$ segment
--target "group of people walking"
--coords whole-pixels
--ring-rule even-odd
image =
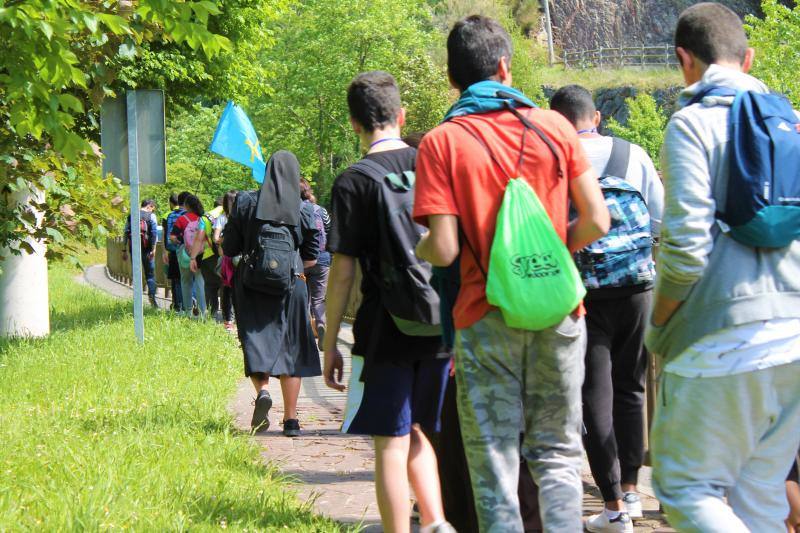
[[[380,70],[358,74],[346,90],[350,121],[366,155],[333,182],[330,216],[318,205],[293,153],[274,152],[259,191],[232,193],[223,200],[224,229],[210,238],[224,258],[237,258],[231,281],[237,330],[256,395],[252,428],[268,428],[272,400],[266,386],[271,377],[279,378],[284,399],[283,430],[288,437],[301,434],[296,404],[302,378],[322,374],[328,386],[348,393],[342,431],[374,437],[376,494],[384,531],[409,532],[410,486],[416,498],[422,532],[480,531],[633,532],[632,520],[643,515],[637,484],[645,453],[645,374],[652,356],[660,368],[657,404],[649,439],[655,491],[671,524],[681,532],[793,531],[798,525],[797,455],[800,439],[800,115],[748,72],[755,59],[738,16],[720,3],[700,3],[681,13],[675,33],[676,53],[687,85],[666,131],[660,175],[641,147],[599,134],[601,118],[586,88],[561,87],[543,111],[512,86],[512,40],[499,22],[477,15],[456,22],[447,39],[448,78],[461,95],[438,126],[423,135],[402,136],[406,115],[394,77]],[[193,294],[202,310],[204,247],[195,244],[203,206],[192,195],[176,199],[171,230],[185,309]],[[361,302],[354,319],[351,370],[346,383],[338,338],[358,267],[362,271]],[[584,449],[605,504],[603,511],[583,521],[581,468]]]

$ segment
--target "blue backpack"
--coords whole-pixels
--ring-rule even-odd
[[[723,87],[712,86],[695,95],[688,105],[700,102],[707,96],[734,97],[730,112],[729,135],[730,170],[726,198],[718,200],[716,217],[730,227],[730,236],[739,242],[752,247],[779,248],[787,246],[800,237],[800,121],[786,98],[777,94],[735,90]]]
[[[610,158],[599,181],[611,219],[610,229],[606,235],[575,254],[575,260],[586,289],[593,289],[627,287],[650,283],[655,279],[655,267],[652,257],[652,241],[650,215],[641,192],[625,180],[630,158],[630,143],[618,138],[614,138]]]

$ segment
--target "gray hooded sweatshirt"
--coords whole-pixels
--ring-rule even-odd
[[[768,92],[767,86],[752,76],[712,64],[700,81],[685,89],[678,100],[682,108],[672,116],[667,128],[661,156],[665,189],[665,207],[661,233],[661,245],[657,260],[656,294],[682,301],[682,305],[663,327],[648,326],[646,344],[649,350],[669,361],[705,336],[723,329],[746,323],[781,318],[800,318],[800,240],[780,249],[752,248],[739,243],[725,233],[715,218],[715,211],[725,209],[715,201],[726,197],[729,165],[729,112],[733,98],[705,97],[701,103],[685,106],[690,99],[708,85],[717,85],[739,90]]]

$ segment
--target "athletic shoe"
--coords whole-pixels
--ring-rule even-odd
[[[287,437],[296,437],[300,435],[300,427],[298,419],[290,419],[283,422],[283,435]]]
[[[609,519],[604,510],[603,512],[589,517],[585,524],[587,531],[594,533],[633,533],[633,527],[631,517],[625,512],[621,512],[615,519]]]
[[[158,309],[158,305],[156,299],[157,298],[153,295],[149,295],[149,302],[152,307]]]
[[[417,502],[412,500],[411,518],[413,522],[419,523],[421,517],[418,504]]]
[[[316,329],[317,333],[318,343],[318,347],[320,351],[323,350],[323,344],[325,333],[326,330],[324,325],[318,325]]]
[[[420,527],[420,533],[457,533],[456,529],[447,521],[443,521],[436,525],[432,525]]]
[[[261,390],[258,395],[254,403],[255,405],[251,422],[251,427],[253,431],[263,431],[268,429],[270,424],[268,416],[273,403],[269,392],[265,390]]]
[[[632,519],[637,518],[643,518],[642,502],[638,494],[634,492],[625,492],[623,498],[623,502],[625,503],[628,514]]]
[[[231,321],[225,321],[223,324],[225,330],[230,332],[234,332],[235,331],[235,327],[233,322]]]

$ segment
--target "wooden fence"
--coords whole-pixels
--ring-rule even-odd
[[[646,46],[613,47],[601,47],[589,50],[565,51],[562,57],[562,62],[566,68],[577,68],[581,69],[592,68],[617,68],[634,66],[645,67],[653,67],[660,66],[665,67],[674,66],[678,64],[673,45],[654,45]]]
[[[124,237],[107,238],[106,244],[107,262],[106,260],[107,274],[114,280],[128,285],[132,285],[132,265],[130,259],[123,261],[123,251],[125,251]],[[170,281],[166,275],[165,265],[163,264],[162,257],[164,249],[162,242],[157,242],[155,252],[155,274],[157,286],[165,289],[168,298],[171,287]],[[146,283],[144,286],[146,292]]]
[[[114,280],[127,285],[132,285],[132,267],[130,259],[123,260],[122,253],[124,249],[124,239],[121,237],[107,238],[106,246],[107,258],[106,264],[108,275]],[[163,243],[159,242],[156,246],[155,258],[156,266],[156,278],[157,286],[165,289],[165,296],[169,297],[171,290],[170,280],[166,276],[165,266],[163,265],[162,256],[164,250]],[[361,302],[361,293],[360,289],[362,276],[358,265],[356,275],[346,311],[346,318],[352,321]]]

